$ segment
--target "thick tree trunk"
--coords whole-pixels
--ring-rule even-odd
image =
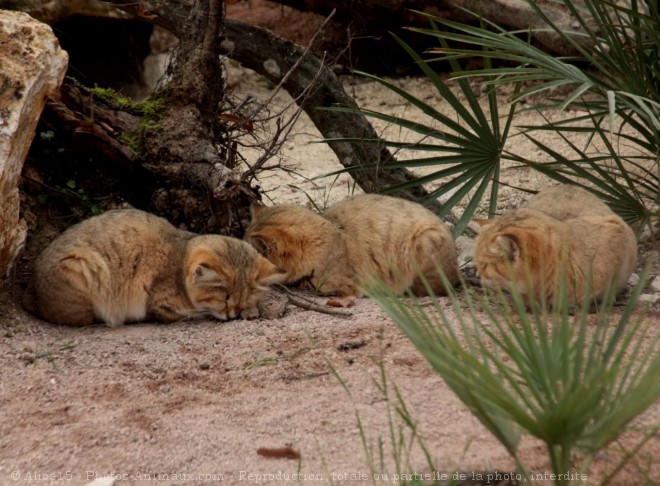
[[[346,93],[336,75],[319,58],[297,45],[260,28],[225,18],[225,40],[221,45],[224,54],[278,83],[288,74],[283,86],[304,110],[325,138],[357,137],[368,139],[378,139],[375,130],[364,116],[318,110],[332,105],[356,106],[354,100]],[[380,166],[394,158],[387,148],[371,144],[330,143],[331,147],[344,167],[348,168],[358,184],[365,192],[377,192],[383,188],[415,179],[409,171],[402,169],[385,170]],[[120,0],[109,0],[125,10],[147,19],[170,30],[178,37],[183,29],[186,9],[183,5],[165,5],[159,2],[141,2],[140,7],[126,4]],[[397,196],[415,200],[425,196],[427,192],[422,186],[400,191]],[[297,64],[296,69],[288,73],[289,68]],[[433,204],[431,209],[438,209],[437,204]]]
[[[259,197],[248,185],[237,178],[232,170],[226,167],[226,137],[221,128],[218,116],[224,95],[224,80],[219,47],[222,37],[223,13],[222,4],[216,0],[197,0],[185,22],[178,30],[180,41],[173,60],[169,67],[171,78],[154,96],[163,100],[166,107],[164,116],[152,127],[144,130],[141,156],[144,168],[168,182],[162,189],[169,192],[165,200],[171,201],[172,197],[190,199],[190,208],[184,208],[182,216],[187,220],[205,217],[212,223],[194,229],[201,231],[210,231],[236,234],[241,232],[245,221],[249,219],[248,211],[251,202]],[[211,214],[200,215],[194,200],[209,202]],[[166,207],[156,207],[160,213],[166,212]],[[169,214],[170,219],[176,222],[176,214]],[[164,200],[161,193],[158,200]],[[158,206],[158,201],[151,201]]]
[[[194,7],[181,10],[184,6],[176,2],[169,2],[163,8],[171,9],[178,22],[179,46],[168,69],[169,82],[151,98],[155,112],[148,116],[133,107],[119,104],[110,97],[99,97],[94,92],[72,81],[64,83],[59,99],[50,101],[43,122],[54,131],[65,132],[74,146],[95,155],[93,159],[106,162],[100,171],[109,180],[105,189],[96,185],[99,173],[87,167],[81,172],[75,169],[78,186],[94,189],[94,196],[105,195],[113,201],[126,200],[133,205],[164,216],[177,225],[181,224],[194,231],[240,235],[249,221],[249,204],[259,198],[257,192],[234,171],[226,167],[226,136],[218,116],[224,96],[224,80],[219,46],[222,39],[223,10],[222,3],[216,0],[196,0]],[[135,14],[153,21],[148,12],[135,4]]]

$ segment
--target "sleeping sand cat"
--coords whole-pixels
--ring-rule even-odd
[[[57,237],[37,259],[24,303],[26,308],[43,319],[58,324],[81,326],[100,321],[115,327],[126,322],[147,320],[174,321],[187,316],[208,313],[221,320],[233,318],[240,314],[246,318],[259,316],[255,306],[269,285],[284,280],[284,273],[243,241],[218,235],[198,235],[177,229],[164,219],[139,210],[128,209],[109,211],[73,226]]]
[[[532,198],[527,205],[501,217],[489,220],[476,220],[481,227],[475,245],[474,261],[482,282],[488,286],[500,286],[506,289],[514,284],[528,304],[532,300],[552,304],[563,274],[566,280],[569,301],[573,304],[581,302],[587,289],[587,284],[591,279],[590,299],[599,299],[612,284],[618,289],[625,285],[635,266],[637,255],[637,243],[632,229],[603,202],[585,190],[573,185],[560,185],[542,191]]]
[[[453,285],[457,280],[458,274],[456,250],[452,236],[439,218],[430,211],[417,203],[386,196],[366,194],[348,198],[327,210],[323,216],[299,206],[284,205],[271,207],[252,206],[253,219],[244,237],[276,265],[287,272],[287,284],[308,278],[315,289],[323,294],[346,295],[362,295],[360,282],[364,283],[371,277],[378,276],[395,292],[400,293],[410,287],[415,294],[422,295],[428,293],[417,274],[420,269],[435,293],[447,293],[438,272],[439,267]]]

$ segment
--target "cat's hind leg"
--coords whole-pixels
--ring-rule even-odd
[[[109,280],[109,271],[105,262],[98,256],[79,255],[72,253],[61,258],[52,266],[41,273],[34,286],[34,297],[36,313],[41,317],[53,323],[74,326],[80,326],[91,325],[99,317],[95,311],[98,304],[107,298],[108,287],[103,281]]]

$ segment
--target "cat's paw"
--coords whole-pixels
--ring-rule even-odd
[[[246,320],[258,319],[260,317],[260,313],[257,307],[250,307],[248,308],[242,309],[240,313],[240,318]]]

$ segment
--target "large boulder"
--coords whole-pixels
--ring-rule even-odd
[[[24,13],[0,10],[0,285],[6,276],[24,244],[27,231],[26,223],[19,218],[19,198],[18,185],[23,164],[35,133],[36,126],[48,96],[53,95],[61,84],[67,68],[68,56],[61,48],[50,27]]]

